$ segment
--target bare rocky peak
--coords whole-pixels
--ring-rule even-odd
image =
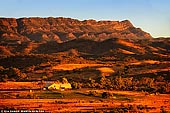
[[[143,31],[139,28],[134,27],[130,21],[129,20],[119,21],[104,21],[88,20],[80,21],[76,19],[66,18],[61,17],[57,18],[52,18],[54,17],[45,18],[33,17],[31,18],[21,18],[17,19],[13,18],[0,18],[0,40],[8,40],[11,38],[15,37],[15,40],[20,40],[21,38],[26,41],[30,40],[38,42],[45,41],[56,41],[60,43],[74,39],[79,38],[84,38],[91,39],[97,41],[101,41],[110,38],[114,37],[121,38],[151,38],[150,34]]]

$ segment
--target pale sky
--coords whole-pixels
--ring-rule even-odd
[[[77,19],[82,20],[88,19],[103,20],[126,20],[126,19],[131,21],[135,27],[139,27],[143,29],[144,31],[148,32],[154,37],[170,37],[170,0],[0,0],[0,17],[10,17],[14,18],[29,17],[68,17]]]

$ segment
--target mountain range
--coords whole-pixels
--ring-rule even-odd
[[[106,39],[115,37],[124,38],[151,38],[150,34],[143,31],[139,28],[134,27],[131,22],[127,20],[121,21],[104,21],[88,20],[80,21],[75,19],[59,17],[60,18],[51,18],[53,17],[45,18],[40,18],[36,17],[38,18],[18,18],[20,19],[12,18],[0,18],[0,33],[1,41],[10,40],[31,41],[39,42],[46,41],[46,42],[51,41],[55,41],[59,43],[72,40],[75,39],[82,38],[89,39],[97,41],[102,41]]]
[[[168,57],[169,55],[170,42],[169,38],[154,38],[148,33],[139,28],[134,27],[132,23],[128,20],[120,21],[106,21],[86,20],[82,21],[74,19],[68,18],[58,17],[60,18],[55,18],[51,17],[45,18],[33,17],[35,18],[18,18],[20,19],[12,18],[0,18],[0,51],[1,55],[27,54],[33,53],[34,54],[49,54],[61,52],[67,52],[72,49],[76,50],[79,54],[100,55],[111,55],[115,54],[132,55],[141,55],[148,56]]]
[[[108,73],[99,72],[102,68],[105,71],[112,70],[112,75],[106,78],[117,76],[128,77],[134,77],[133,81],[137,79],[140,81],[141,77],[152,77],[156,79],[161,76],[165,86],[170,79],[169,77],[170,69],[170,38],[154,38],[148,33],[140,29],[133,26],[131,22],[127,20],[121,21],[102,21],[88,20],[80,21],[75,19],[65,18],[51,18],[21,18],[17,19],[13,18],[0,18],[0,81],[26,81],[49,80],[57,80],[66,77],[70,81],[82,82],[80,83],[86,84],[91,77],[98,82],[103,75],[108,75]],[[169,92],[169,90],[160,92]],[[157,83],[160,89],[161,88],[159,84]]]

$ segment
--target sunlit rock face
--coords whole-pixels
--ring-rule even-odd
[[[102,41],[111,38],[116,38],[114,37],[121,38],[152,38],[150,34],[143,31],[139,28],[134,27],[130,21],[129,20],[119,21],[104,21],[88,20],[80,21],[75,19],[59,17],[60,18],[55,18],[51,17],[47,18],[41,18],[35,17],[37,18],[21,18],[17,19],[13,18],[0,18],[0,40],[12,40],[29,41],[42,42],[55,41],[59,43],[60,43],[78,38],[82,38],[89,39],[96,41]]]

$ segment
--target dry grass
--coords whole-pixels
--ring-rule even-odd
[[[134,52],[128,51],[123,49],[119,49],[120,52],[124,54],[136,54]]]
[[[122,40],[118,40],[118,43],[128,47],[134,48],[139,50],[139,52],[144,53],[145,53],[145,50],[141,47],[129,42]]]
[[[148,64],[160,64],[161,62],[160,61],[152,60],[142,60],[144,61],[140,61],[131,63],[131,65],[135,65]]]
[[[168,57],[168,55],[158,53],[154,52],[153,53],[153,54],[158,56],[161,57]]]
[[[79,69],[87,67],[93,67],[98,66],[102,66],[102,64],[59,64],[61,65],[53,66],[52,69],[55,70],[68,70]]]
[[[159,64],[160,62],[161,61],[149,60],[144,60],[143,63],[152,64]]]
[[[36,108],[36,109],[48,111],[53,112],[82,112],[93,111],[97,109],[103,109],[114,108],[123,104],[124,105],[136,105],[134,106],[140,105],[152,107],[155,107],[155,109],[147,111],[147,113],[150,112],[160,112],[160,110],[161,106],[165,106],[166,111],[170,111],[170,98],[169,94],[151,95],[145,95],[145,93],[141,92],[123,91],[108,91],[110,92],[114,94],[121,95],[125,96],[123,97],[133,98],[133,101],[126,100],[112,99],[106,99],[98,98],[91,96],[84,96],[84,98],[80,97],[76,95],[72,95],[72,97],[71,98],[65,97],[61,99],[1,99],[0,104],[0,109],[1,109],[5,108],[2,106],[8,106],[9,108],[12,107],[18,109],[27,109],[32,110]],[[76,90],[76,92],[86,93],[87,92],[91,90],[86,89],[82,89],[80,90]],[[75,91],[73,90],[69,91],[62,92],[65,94],[65,93],[74,94]],[[94,90],[96,91],[100,93],[102,93],[103,91],[107,91],[109,90]],[[65,95],[68,96],[70,95]]]
[[[0,89],[16,89],[29,88],[39,88],[39,86],[37,82],[14,82],[8,81],[10,82],[0,82]]]
[[[147,47],[153,51],[158,51],[158,49],[154,47],[150,46]]]
[[[103,75],[105,76],[106,74],[107,76],[115,72],[112,68],[106,67],[101,67],[96,69],[99,70],[102,74]]]

